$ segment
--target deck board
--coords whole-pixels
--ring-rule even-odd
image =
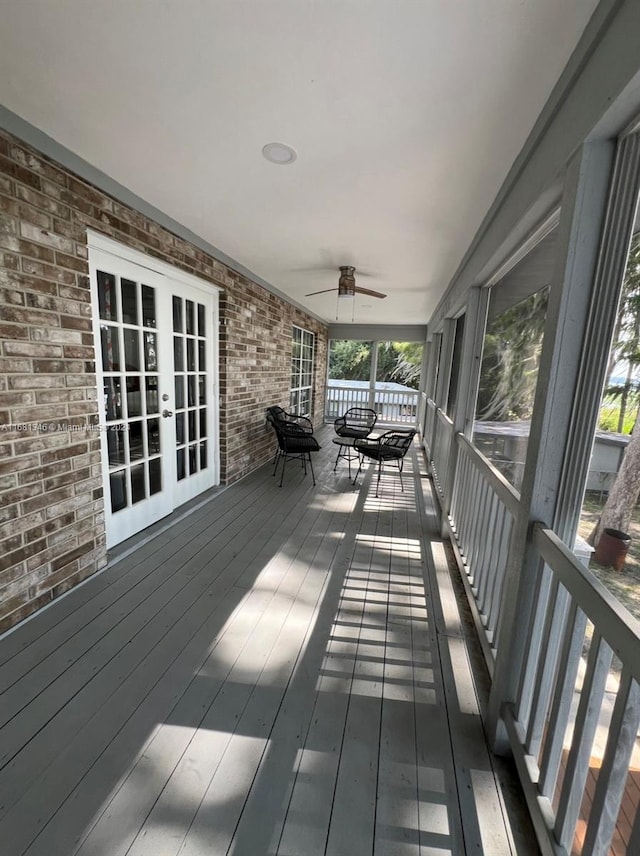
[[[451,709],[450,640],[437,629],[439,589],[428,546],[436,536],[420,454],[413,450],[405,468],[403,493],[396,473],[382,476],[379,499],[369,471],[355,489],[341,464],[335,473],[330,430],[322,429],[323,450],[314,459],[318,486],[290,463],[281,490],[269,464],[183,517],[78,589],[0,640],[0,839],[8,856],[199,856],[232,853],[237,856],[462,855],[475,830],[491,828],[489,856],[516,853],[508,831],[497,777],[492,774],[477,708],[462,725]],[[472,760],[485,775],[483,804],[469,802],[460,773]]]

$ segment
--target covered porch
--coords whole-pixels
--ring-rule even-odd
[[[402,493],[396,471],[383,476],[379,500],[369,471],[355,489],[342,462],[335,471],[331,427],[317,432],[323,449],[315,458],[317,486],[291,463],[281,490],[268,463],[236,484],[198,500],[189,511],[154,527],[141,543],[124,544],[108,568],[5,636],[0,644],[2,693],[0,833],[3,851],[14,856],[205,854],[485,854],[537,853],[537,846],[510,767],[486,748],[481,711],[487,696],[487,674],[442,541],[422,449],[416,444],[407,459]]]

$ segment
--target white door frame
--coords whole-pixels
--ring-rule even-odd
[[[125,267],[128,262],[149,271],[157,281],[158,277],[167,278],[167,285],[186,286],[212,298],[213,312],[209,322],[211,326],[211,374],[212,388],[210,389],[208,463],[212,473],[213,485],[218,485],[220,481],[219,408],[219,320],[218,298],[221,289],[213,284],[131,248],[91,230],[87,230],[87,244],[89,252],[90,279],[98,401],[101,403],[104,385],[100,339],[100,324],[97,285],[92,256],[106,254]],[[107,447],[105,408],[98,406],[102,459],[102,471],[105,500],[105,525],[107,533],[107,547],[113,546],[123,538],[114,538],[110,510],[107,506],[109,501],[109,465]]]

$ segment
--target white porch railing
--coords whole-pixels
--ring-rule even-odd
[[[374,389],[368,386],[355,385],[349,386],[342,382],[338,385],[329,381],[327,385],[325,412],[325,419],[331,421],[342,415],[351,407],[367,407],[376,411],[380,422],[388,424],[399,424],[415,426],[417,422],[419,399],[419,391],[406,388],[400,390],[386,389],[380,384]]]
[[[573,847],[583,854],[609,854],[615,836],[615,853],[640,854],[640,817],[636,787],[631,772],[640,762],[637,738],[640,715],[640,625],[597,580],[554,533],[538,524],[533,531],[533,543],[541,562],[535,614],[528,632],[528,656],[515,703],[505,708],[504,717],[521,776],[527,776],[529,804],[538,808],[538,822],[549,832],[549,853],[570,853]],[[588,780],[596,776],[595,790]],[[621,813],[623,795],[626,803]]]
[[[432,445],[430,450],[431,454],[430,465],[435,486],[441,499],[444,495],[444,483],[453,435],[453,423],[439,407],[435,414]]]
[[[457,434],[458,459],[450,512],[450,525],[461,564],[465,570],[467,581],[476,604],[481,627],[481,639],[490,672],[495,660],[498,624],[506,564],[514,517],[518,509],[519,495],[497,470],[492,467],[464,436]]]
[[[530,543],[541,563],[530,627],[521,629],[526,633],[526,659],[514,702],[503,706],[502,714],[528,803],[544,854],[559,856],[572,853],[605,856],[610,853],[640,854],[640,796],[634,776],[640,773],[640,749],[636,743],[640,717],[640,626],[551,530],[535,525]],[[449,516],[450,529],[490,668],[497,654],[508,546],[520,499],[516,491],[461,434],[455,437],[458,455]],[[439,411],[435,423],[434,458],[441,469],[446,463],[437,433],[446,424]]]
[[[435,423],[435,416],[437,407],[434,401],[428,398],[426,404],[426,409],[424,433],[424,441],[429,459],[431,459],[431,453],[433,442],[433,434]]]

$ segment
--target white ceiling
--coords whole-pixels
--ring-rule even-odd
[[[596,6],[594,0],[230,0],[3,0],[0,31],[0,103],[321,317],[336,321],[336,293],[305,298],[306,293],[337,285],[339,264],[352,264],[369,275],[357,284],[388,293],[386,300],[357,297],[356,321],[366,323],[425,323],[455,271]],[[298,151],[298,161],[288,166],[271,165],[260,155],[264,143],[283,140]],[[341,309],[340,321],[351,321],[351,310]]]

